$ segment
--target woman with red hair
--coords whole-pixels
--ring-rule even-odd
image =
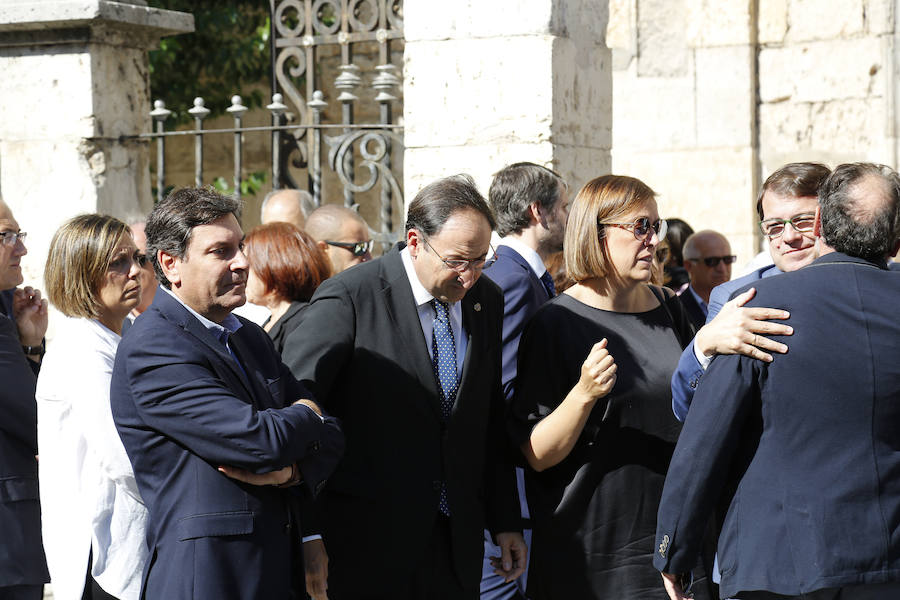
[[[311,237],[293,225],[285,222],[273,222],[255,227],[245,238],[245,250],[250,266],[246,290],[248,301],[265,306],[271,311],[271,317],[262,325],[273,340],[278,351],[283,354],[287,338],[299,322],[298,316],[309,301],[319,284],[330,276],[330,262]]]

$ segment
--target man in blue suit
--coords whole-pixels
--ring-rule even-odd
[[[702,381],[671,461],[659,510],[654,565],[663,572],[664,583],[671,600],[684,598],[684,575],[695,562],[705,520],[720,499],[729,506],[718,544],[722,596],[753,600],[800,598],[807,600],[852,600],[900,598],[900,479],[900,364],[895,357],[900,335],[895,303],[900,296],[900,274],[887,268],[886,259],[900,248],[900,177],[888,167],[860,162],[837,167],[820,188],[814,226],[820,256],[807,267],[756,283],[757,295],[748,305],[776,305],[789,310],[795,327],[790,352],[766,362],[738,354],[716,357]]]
[[[729,242],[721,233],[711,230],[703,230],[690,235],[685,242],[683,248],[684,267],[690,276],[690,285],[678,294],[681,301],[695,329],[700,329],[706,322],[711,291],[716,287],[729,281],[731,277],[732,265],[737,257],[732,255]]]
[[[496,250],[497,261],[483,273],[502,289],[504,300],[502,338],[502,383],[506,402],[510,401],[514,392],[519,341],[525,325],[542,304],[557,294],[545,264],[551,255],[562,250],[569,203],[567,186],[558,174],[544,167],[531,163],[523,162],[506,166],[495,175],[489,190],[489,200],[497,221],[497,231],[502,239]],[[507,600],[524,597],[528,572],[513,582],[507,582],[505,577],[495,572],[490,558],[499,555],[499,549],[485,532],[485,553],[480,591],[481,600]],[[517,474],[520,502],[523,520],[530,517],[525,499],[523,475],[519,467]],[[526,541],[530,542],[530,530],[526,527]]]
[[[35,400],[36,377],[39,371],[43,350],[42,340],[47,327],[47,304],[38,291],[28,287],[16,289],[24,281],[20,261],[27,251],[23,242],[24,236],[9,207],[0,199],[0,498],[0,600],[39,600],[43,594],[43,584],[49,580],[41,537],[41,526],[37,471],[37,410]]]
[[[152,211],[146,226],[148,252],[161,285],[150,308],[135,323],[118,348],[111,384],[111,404],[116,425],[134,468],[137,483],[150,512],[147,535],[151,557],[143,577],[143,598],[154,599],[226,598],[233,599],[286,598],[303,583],[291,581],[301,552],[294,494],[283,487],[297,485],[308,496],[320,491],[343,450],[343,437],[336,420],[325,416],[281,361],[267,334],[250,322],[233,316],[230,311],[244,303],[248,264],[243,251],[243,234],[237,220],[238,202],[206,189],[182,189],[171,194]],[[281,485],[249,485],[264,474]]]
[[[761,230],[768,240],[769,250],[774,262],[738,279],[716,286],[710,293],[706,323],[684,351],[672,379],[673,412],[679,420],[684,420],[696,389],[707,366],[715,355],[737,353],[766,361],[772,361],[771,352],[782,353],[787,352],[787,346],[767,336],[790,335],[791,327],[771,320],[788,318],[789,314],[782,310],[760,307],[744,307],[755,293],[753,289],[728,302],[734,292],[770,276],[799,269],[813,261],[817,254],[812,228],[812,216],[817,208],[817,189],[830,172],[826,166],[816,163],[791,163],[773,172],[760,189],[756,205]]]

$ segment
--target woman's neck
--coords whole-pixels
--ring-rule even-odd
[[[654,295],[648,292],[647,285],[642,282],[636,282],[632,285],[624,286],[617,285],[608,278],[593,278],[582,281],[571,287],[565,292],[583,303],[596,308],[613,312],[628,313],[644,312],[653,309],[657,303]]]
[[[269,309],[271,313],[271,316],[264,328],[268,332],[274,325],[285,313],[289,308],[292,302],[285,300],[267,299],[266,305]]]
[[[128,312],[123,314],[119,313],[103,312],[97,317],[97,321],[99,322],[108,329],[121,336],[124,319],[128,317]]]

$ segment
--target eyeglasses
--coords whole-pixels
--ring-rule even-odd
[[[23,240],[27,236],[26,232],[5,231],[0,233],[0,240],[4,245],[9,246],[14,246],[18,240]]]
[[[632,231],[636,239],[643,241],[651,236],[651,230],[656,234],[659,240],[664,239],[667,231],[667,223],[663,218],[652,224],[648,217],[641,217],[630,223],[612,222],[599,222],[600,225],[606,225],[619,227]]]
[[[685,257],[685,260],[689,260],[694,262],[698,262],[702,261],[707,266],[712,268],[718,266],[721,261],[728,266],[736,262],[737,257],[733,255],[729,256],[715,256],[699,258],[691,258]]]
[[[136,251],[134,254],[130,256],[123,254],[119,255],[112,260],[109,265],[109,270],[126,273],[130,271],[133,264],[136,264],[142,268],[149,263],[149,257],[145,254]]]
[[[813,231],[815,220],[815,213],[803,213],[794,216],[789,219],[783,219],[773,218],[764,220],[758,223],[762,234],[771,239],[779,238],[784,232],[787,224],[789,223],[797,233],[807,233]]]
[[[364,241],[356,242],[342,242],[325,240],[325,243],[329,245],[339,247],[348,250],[356,257],[361,257],[371,252],[374,244],[372,239]]]
[[[491,245],[491,258],[465,259],[446,259],[439,254],[427,240],[423,234],[422,239],[425,244],[444,264],[448,268],[458,273],[462,273],[471,268],[474,271],[479,271],[492,265],[496,260],[496,255],[493,251],[493,247]]]
[[[138,253],[134,258],[135,262],[142,268],[148,265],[150,260],[147,255],[142,253]]]

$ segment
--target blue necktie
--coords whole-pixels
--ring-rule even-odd
[[[458,384],[456,365],[456,353],[455,342],[449,319],[449,307],[447,303],[435,299],[431,302],[435,312],[433,323],[432,344],[432,365],[440,388],[441,404],[441,413],[445,423],[450,417],[452,408],[455,401]],[[440,490],[439,509],[442,514],[449,516],[450,512],[446,487],[446,483],[443,483]]]
[[[541,274],[540,280],[544,286],[550,298],[554,298],[556,295],[556,290],[553,281],[552,276],[546,270],[542,276]]]

